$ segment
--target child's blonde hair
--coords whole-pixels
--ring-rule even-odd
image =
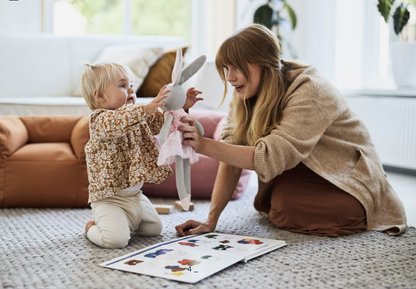
[[[82,95],[90,109],[93,110],[97,108],[97,104],[96,100],[94,96],[94,90],[104,92],[109,83],[118,77],[123,76],[130,77],[128,78],[133,79],[133,74],[130,68],[123,64],[116,63],[112,62],[100,62],[102,63],[92,64],[86,63],[85,65],[87,68],[83,74],[81,82],[81,89]]]
[[[233,138],[238,144],[253,145],[258,139],[267,135],[276,127],[281,120],[287,99],[285,95],[287,89],[291,83],[287,76],[290,71],[307,67],[293,62],[284,62],[280,60],[280,46],[276,37],[270,30],[259,24],[253,24],[244,29],[239,31],[231,36],[223,42],[218,51],[216,57],[216,68],[225,86],[222,103],[227,93],[226,78],[224,66],[233,65],[237,67],[248,81],[250,78],[248,64],[260,66],[262,71],[260,85],[257,96],[241,101],[234,91],[233,100],[234,107],[231,120]],[[246,94],[249,88],[247,83]]]

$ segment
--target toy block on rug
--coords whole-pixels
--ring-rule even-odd
[[[178,200],[179,201],[175,201],[175,208],[177,208],[179,210],[184,211],[184,209],[183,209],[180,201]],[[190,202],[189,207],[189,211],[193,211],[194,209],[194,203]]]
[[[158,214],[168,214],[172,213],[173,209],[173,205],[169,205],[155,204],[154,206]]]

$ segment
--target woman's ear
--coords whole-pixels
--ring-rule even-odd
[[[105,102],[105,98],[103,92],[101,90],[95,89],[93,92],[94,97],[97,103],[100,103]]]

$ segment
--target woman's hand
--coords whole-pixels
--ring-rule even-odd
[[[203,100],[204,99],[196,96],[203,93],[202,92],[194,89],[196,88],[194,87],[190,87],[186,92],[186,97],[187,95],[186,101],[183,107],[184,110],[186,110],[194,106],[197,101]]]
[[[192,147],[197,153],[200,153],[203,149],[205,145],[206,139],[204,138],[200,135],[195,123],[195,119],[191,117],[185,116],[183,117],[182,117],[180,121],[183,122],[187,122],[190,124],[188,125],[181,125],[178,129],[183,132],[184,141],[183,142],[184,145],[188,145]]]
[[[149,104],[145,105],[145,111],[147,115],[152,114],[156,111],[157,108],[165,105],[165,103],[161,101],[169,96],[168,95],[171,90],[166,90],[167,85],[164,85],[160,90],[158,94]]]
[[[213,227],[207,222],[203,223],[193,220],[189,220],[184,223],[176,226],[175,228],[177,232],[180,236],[185,236],[204,233],[208,232],[212,232],[215,230],[215,226]]]

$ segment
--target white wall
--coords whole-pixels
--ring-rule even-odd
[[[359,0],[337,0],[335,10],[337,16],[335,20],[335,26],[334,65],[334,84],[341,89],[362,89],[364,86],[365,62],[364,55],[366,28],[365,17],[366,15],[367,1]],[[376,10],[375,3],[374,7],[370,7]]]
[[[290,0],[289,2],[297,14],[298,22],[297,27],[292,36],[293,44],[296,48],[300,61],[314,65],[322,75],[342,89],[361,89],[366,76],[364,72],[365,61],[364,57],[365,35],[363,27],[365,27],[365,11],[368,0]],[[211,61],[215,58],[216,49],[222,41],[236,30],[244,27],[252,23],[255,10],[260,6],[265,4],[267,0],[193,0],[194,10],[192,15],[199,15],[193,25],[193,48],[187,58],[187,63],[201,54],[206,54]],[[0,0],[0,33],[27,34],[49,32],[52,19],[50,11],[42,12],[42,2],[44,7],[53,7],[49,3],[54,0],[22,0],[16,1]],[[284,55],[284,59],[290,60],[290,56]],[[233,10],[235,4],[235,15]]]
[[[336,1],[332,0],[290,0],[289,2],[296,13],[297,17],[297,26],[293,33],[293,43],[298,53],[298,60],[313,65],[326,77],[331,81],[334,77],[334,49],[335,43],[334,39],[335,33],[335,18],[334,13],[336,5]],[[240,29],[252,23],[254,14],[256,10],[259,6],[263,5],[268,1],[262,0],[237,0],[236,28]]]
[[[365,17],[366,9],[373,9],[377,13],[375,4],[368,0],[290,0],[289,2],[297,14],[298,22],[297,28],[293,33],[292,40],[301,61],[315,66],[321,74],[341,89],[362,89],[368,83],[377,83],[369,79],[369,75],[375,75],[377,72],[364,73],[366,65],[368,71],[377,68],[377,56],[364,58],[365,53],[370,54],[367,47],[375,48],[366,44],[375,33],[365,36],[365,30],[366,22]],[[214,58],[216,50],[223,40],[235,31],[253,23],[253,16],[256,9],[267,2],[267,0],[193,0],[193,15],[199,15],[193,24],[193,44],[187,57],[187,62],[204,53],[210,58]],[[22,0],[16,1],[0,0],[0,33],[29,34],[44,32],[52,32],[52,11],[42,11],[42,3],[44,8],[53,9],[52,0]],[[284,59],[290,60],[289,56],[283,55]],[[235,15],[233,10],[235,4]]]
[[[361,88],[363,81],[363,70],[365,11],[366,1],[362,0],[290,0],[289,3],[296,13],[298,22],[296,28],[293,32],[292,41],[298,53],[298,60],[315,66],[323,76],[340,87],[349,85],[348,89],[357,89]],[[253,16],[256,9],[267,2],[266,0],[237,0],[236,27],[238,29],[245,27],[253,22]],[[290,61],[290,57],[286,55],[285,58]]]
[[[188,57],[187,62],[191,61],[197,57],[203,54],[207,56],[207,62],[201,69],[189,82],[204,93],[202,95],[204,101],[198,102],[195,108],[206,109],[212,109],[218,106],[222,98],[224,86],[216,70],[214,61],[216,53],[222,42],[235,31],[235,7],[239,0],[193,0],[193,15],[198,15],[193,22],[192,33],[193,31],[191,55],[187,53]],[[224,111],[228,110],[229,101],[231,100],[231,92],[218,110]]]
[[[0,34],[31,34],[40,33],[42,30],[42,9],[41,0],[24,0],[14,1],[4,0],[0,0]]]

